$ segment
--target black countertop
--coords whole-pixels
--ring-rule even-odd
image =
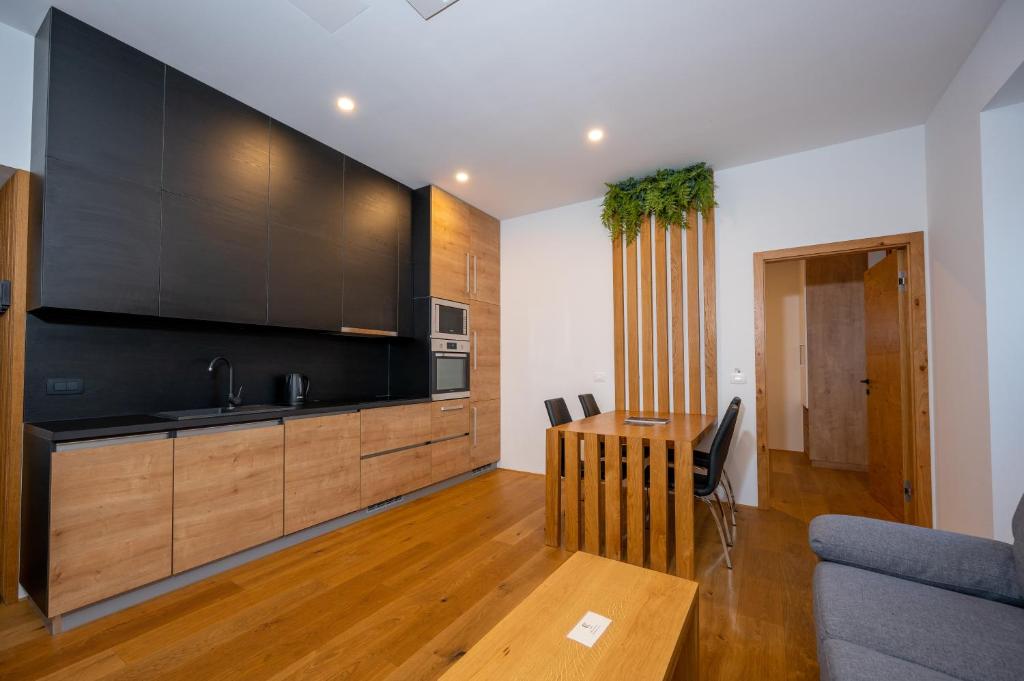
[[[150,415],[130,415],[29,423],[25,424],[26,432],[54,442],[62,442],[165,432],[174,432],[199,428],[265,421],[285,420],[310,416],[352,412],[371,408],[422,403],[431,401],[429,397],[403,397],[399,398],[380,398],[331,402],[312,402],[295,408],[282,411],[233,414],[224,414],[208,417],[183,420],[168,419]]]

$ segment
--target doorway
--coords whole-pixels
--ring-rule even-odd
[[[772,457],[802,457],[811,467],[855,471],[856,480],[893,519],[930,527],[932,518],[923,234],[917,233],[781,250],[754,254],[759,506],[769,508],[772,498]]]

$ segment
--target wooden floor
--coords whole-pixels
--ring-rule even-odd
[[[392,681],[435,678],[568,557],[543,545],[543,476],[497,471],[53,638],[48,635],[28,601],[0,608],[0,679],[147,679],[250,679],[384,679]],[[811,468],[794,456],[774,456],[773,487],[777,494],[773,510],[741,509],[734,570],[725,569],[710,515],[698,508],[698,571],[700,582],[703,679],[817,679],[809,586],[814,563],[806,541],[806,524],[813,515],[830,511],[878,516],[880,509],[868,498],[863,474]]]

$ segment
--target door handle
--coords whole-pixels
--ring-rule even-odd
[[[477,407],[472,407],[473,421],[472,425],[473,437],[473,446],[476,446],[478,441],[477,438]]]
[[[466,407],[463,405],[456,405],[458,406],[444,407],[441,408],[441,412],[455,411],[460,410],[462,410]]]
[[[465,255],[466,257],[465,291],[468,295],[471,291],[470,286],[470,255],[467,251]]]
[[[870,385],[871,382],[870,379],[863,379],[859,381],[859,382],[866,385]]]
[[[478,336],[477,331],[473,331],[473,344],[474,342],[473,351],[473,369],[477,371],[478,365]]]

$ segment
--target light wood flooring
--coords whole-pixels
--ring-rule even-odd
[[[529,474],[497,471],[55,637],[49,636],[28,601],[0,608],[0,679],[148,680],[171,679],[207,680],[366,679],[396,681],[434,679],[568,557],[564,552],[543,546],[543,477]],[[863,474],[810,468],[799,456],[781,455],[774,457],[773,485],[776,495],[772,510],[741,508],[733,571],[725,569],[711,518],[698,503],[698,573],[701,584],[701,639],[703,679],[817,679],[809,587],[815,559],[807,547],[806,524],[817,513],[834,512],[881,515],[867,493]]]

